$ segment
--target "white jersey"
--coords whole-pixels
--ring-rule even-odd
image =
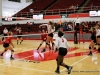
[[[69,45],[67,40],[63,37],[60,38],[59,36],[57,39],[56,37],[55,46],[58,48],[62,47],[65,48],[69,48]]]
[[[6,30],[5,28],[3,31],[4,34],[7,34],[8,32],[7,28]]]
[[[48,33],[51,33],[55,31],[55,26],[53,30],[51,27],[52,26],[47,24],[43,24],[39,26],[47,26]]]
[[[76,18],[75,23],[80,23],[80,18]]]
[[[96,36],[100,36],[100,29],[96,29]]]

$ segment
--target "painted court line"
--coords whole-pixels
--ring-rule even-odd
[[[22,59],[28,58],[33,56],[35,55],[31,55],[20,59],[18,58],[14,61],[20,60],[24,60]],[[35,50],[34,49],[34,51],[35,51]],[[25,51],[24,50],[24,52],[25,52]],[[22,51],[22,53],[23,53],[23,52]],[[37,51],[37,53],[38,53],[38,52]],[[35,61],[35,60],[34,59],[34,61]]]
[[[21,69],[32,70],[43,72],[48,73],[54,73],[54,72],[43,70],[41,70],[33,68],[29,68],[23,67],[13,66],[2,64],[0,64],[1,66],[5,66],[17,68]]]
[[[89,57],[90,56],[87,56],[83,58],[76,62],[71,65],[72,66],[73,66],[78,63]],[[66,70],[67,69],[64,69],[59,72],[62,72]],[[97,51],[93,53],[93,54],[97,53]]]
[[[35,68],[26,68],[26,67],[11,66],[11,65],[0,64],[2,66],[3,65],[3,66],[9,66],[9,67],[20,68],[20,69],[35,70],[35,71],[45,72],[45,73],[53,73],[54,74],[56,72],[46,71],[46,70],[39,70],[39,69],[35,69]],[[71,66],[72,66],[80,62],[83,60],[89,57],[89,56],[87,56],[80,60],[74,63]],[[62,73],[65,69],[61,70]],[[94,55],[98,51],[94,52]],[[27,58],[32,56],[29,56],[24,58]],[[33,55],[32,55],[33,56]]]

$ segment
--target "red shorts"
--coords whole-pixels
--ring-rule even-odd
[[[46,38],[48,34],[41,34],[41,38],[42,40],[46,40]]]

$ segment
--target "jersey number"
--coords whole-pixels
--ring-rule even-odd
[[[62,42],[64,42],[64,39],[62,39]]]

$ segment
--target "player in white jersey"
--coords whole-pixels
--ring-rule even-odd
[[[62,38],[63,34],[60,30],[58,33],[58,37],[55,42],[55,44],[56,48],[60,51],[58,51],[58,55],[56,59],[57,63],[57,67],[55,72],[59,74],[60,74],[60,70],[59,72],[60,68],[60,66],[62,66],[66,68],[67,68],[68,72],[69,75],[71,72],[72,66],[69,66],[64,63],[63,64],[64,57],[67,53],[67,51],[69,47],[69,45],[67,41],[63,36]]]
[[[100,52],[100,26],[98,25],[96,25],[96,34],[98,47],[98,52]]]
[[[42,52],[43,52],[47,51],[45,49],[47,46],[48,45],[51,50],[50,41],[52,44],[52,50],[54,46],[53,37],[53,32],[55,31],[55,27],[53,23],[52,23],[50,20],[48,24],[43,24],[39,26],[47,26],[48,36],[46,38],[46,45]]]

